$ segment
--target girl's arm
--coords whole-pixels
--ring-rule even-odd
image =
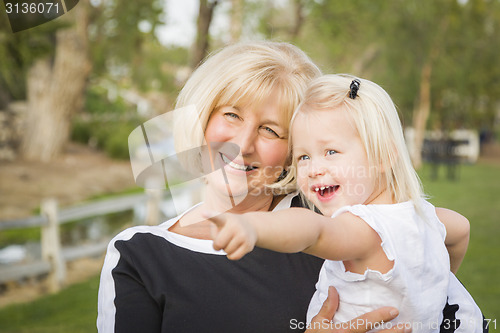
[[[470,230],[469,222],[465,217],[454,211],[443,208],[436,208],[436,213],[439,219],[446,227],[446,235],[445,244],[449,253],[450,259],[450,268],[452,272],[456,274],[467,250],[469,240]]]
[[[377,233],[360,218],[350,213],[345,213],[335,218],[326,217],[304,208],[291,208],[274,212],[252,212],[239,215],[237,214],[225,213],[207,218],[216,224],[217,229],[214,235],[214,246],[215,250],[224,249],[228,255],[229,259],[236,260],[252,250],[255,245],[279,252],[293,253],[302,251],[320,257],[331,260],[352,260],[365,258],[373,252],[374,247],[380,247],[381,241]]]

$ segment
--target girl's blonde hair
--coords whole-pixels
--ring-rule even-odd
[[[219,51],[208,56],[204,62],[196,69],[188,80],[178,96],[175,109],[191,106],[185,110],[193,110],[192,114],[180,114],[175,121],[174,135],[176,152],[181,152],[202,146],[204,141],[204,133],[209,119],[213,111],[222,106],[246,106],[257,107],[273,93],[277,91],[280,108],[281,122],[287,130],[292,116],[292,115],[302,99],[303,93],[307,85],[312,79],[321,75],[320,70],[305,53],[295,46],[288,43],[264,41],[239,43],[225,47]],[[184,155],[182,164],[192,169],[202,167],[199,154]]]
[[[376,183],[383,188],[387,188],[392,194],[395,202],[413,201],[418,209],[420,198],[424,197],[422,185],[418,176],[411,163],[398,113],[392,100],[385,90],[371,81],[344,74],[337,75],[325,75],[312,81],[305,92],[304,99],[295,112],[290,125],[292,128],[296,115],[300,112],[305,113],[309,110],[323,110],[327,112],[333,109],[344,108],[351,117],[365,149],[370,167],[370,176],[376,177]],[[276,186],[296,186],[296,162],[294,161],[290,174]],[[357,95],[354,99],[349,97],[350,85],[355,78],[361,81]],[[292,150],[293,142],[289,140]],[[378,170],[375,175],[373,169]]]

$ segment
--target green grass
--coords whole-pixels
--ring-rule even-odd
[[[500,224],[498,220],[500,216],[500,166],[480,163],[475,165],[466,165],[460,166],[457,181],[451,181],[446,178],[445,168],[441,167],[439,176],[437,180],[431,180],[431,170],[427,164],[420,173],[426,193],[431,196],[430,201],[435,205],[455,210],[468,218],[471,226],[471,233],[468,251],[457,276],[467,288],[482,310],[486,318],[497,319],[500,326],[500,244],[499,240],[500,234]]]
[[[98,282],[99,284],[98,275],[85,282],[70,286],[57,294],[46,296],[30,303],[17,305],[11,305],[0,310],[0,332],[5,333],[83,333],[96,332],[97,300]]]
[[[459,272],[458,276],[476,300],[487,318],[496,319],[500,325],[500,243],[497,239],[500,234],[500,224],[497,220],[500,215],[500,166],[478,164],[471,166],[461,166],[458,181],[447,181],[443,171],[437,181],[430,180],[430,168],[426,165],[420,173],[427,193],[432,196],[430,200],[433,204],[455,210],[466,216],[471,224],[471,238],[468,252]],[[20,333],[95,332],[97,305],[98,276],[86,282],[72,286],[55,295],[47,296],[28,304],[10,306],[0,310],[0,333]],[[497,331],[491,327],[490,332]]]

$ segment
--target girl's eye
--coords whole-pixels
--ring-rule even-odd
[[[306,155],[302,155],[298,157],[298,161],[300,161],[309,160],[310,158],[310,157]]]
[[[335,150],[327,150],[326,153],[326,155],[333,155],[337,153]]]
[[[277,134],[277,132],[272,129],[271,128],[266,126],[262,126],[261,128],[264,132],[264,134],[268,137],[272,137],[277,138],[281,137]]]

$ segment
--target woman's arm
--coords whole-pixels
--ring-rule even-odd
[[[97,328],[99,333],[132,332],[160,332],[162,319],[162,314],[159,309],[158,305],[147,291],[139,273],[137,272],[131,252],[123,242],[118,243],[112,240],[108,248],[101,274],[98,297],[98,309]]]
[[[443,208],[436,208],[436,213],[439,219],[446,227],[446,235],[445,244],[448,250],[450,258],[450,268],[453,273],[456,274],[467,250],[469,240],[470,228],[469,222],[465,217],[454,211]]]
[[[350,213],[345,213],[335,218],[326,217],[302,208],[291,208],[275,212],[255,212],[240,214],[225,213],[214,216],[204,215],[218,227],[214,235],[214,246],[215,250],[224,249],[228,254],[228,258],[235,260],[239,259],[252,250],[255,245],[279,252],[293,253],[302,251],[320,257],[331,260],[352,260],[364,258],[372,253],[375,247],[380,247],[380,239],[377,233],[360,218]]]

